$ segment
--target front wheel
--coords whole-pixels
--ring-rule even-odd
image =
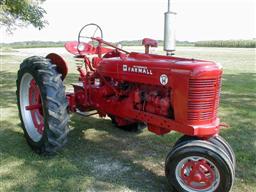
[[[23,61],[18,72],[17,85],[17,101],[21,123],[24,133],[26,139],[31,148],[37,153],[42,154],[53,154],[65,144],[67,140],[68,124],[67,102],[64,90],[64,86],[60,75],[56,70],[56,66],[51,63],[46,59],[42,57],[30,57]]]
[[[166,161],[165,170],[166,176],[171,185],[175,187],[177,191],[188,192],[226,192],[230,191],[233,184],[234,178],[234,169],[231,162],[229,157],[223,151],[219,149],[213,144],[207,141],[194,140],[190,142],[182,144],[174,148],[168,155]]]
[[[232,148],[229,144],[224,138],[219,135],[215,135],[217,136],[210,137],[207,141],[208,141],[213,144],[222,149],[229,157],[231,161],[234,168],[235,170],[236,166],[236,160],[234,152]],[[182,144],[187,143],[194,140],[200,140],[200,138],[195,136],[192,136],[184,135],[178,139],[174,145],[174,147],[178,147],[177,146]]]

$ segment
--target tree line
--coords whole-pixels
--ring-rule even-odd
[[[209,41],[200,41],[196,42],[182,41],[178,41],[176,42],[177,46],[189,46],[194,47],[192,46],[199,47],[216,47],[245,48],[256,48],[256,39],[251,39],[253,40],[229,40]],[[53,47],[63,47],[66,42],[67,41],[60,41],[56,42],[50,41],[24,41],[24,42],[4,43],[0,43],[1,47],[18,48],[34,48]],[[116,45],[120,43],[123,46],[142,46],[142,40],[125,40],[123,41],[115,42]],[[158,44],[159,46],[163,46],[163,42],[162,40],[158,40]]]
[[[54,42],[52,41],[25,41],[21,42],[5,43],[0,43],[1,47],[18,49],[21,48],[35,48],[58,47],[64,47],[64,44],[67,42],[63,41]]]

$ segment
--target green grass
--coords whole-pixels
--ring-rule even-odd
[[[83,118],[76,115],[72,115],[70,123],[71,130],[68,143],[58,155],[53,157],[42,157],[33,153],[26,143],[21,129],[17,111],[15,91],[16,72],[23,57],[15,52],[2,52],[1,58],[0,75],[1,82],[0,89],[1,120],[0,137],[0,191],[127,191],[170,191],[164,173],[164,161],[166,155],[180,134],[174,132],[163,136],[157,136],[145,130],[139,133],[130,133],[119,130],[113,127],[109,119],[99,119],[95,117]],[[230,125],[230,129],[224,129],[220,132],[232,146],[236,154],[237,164],[236,179],[233,192],[256,192],[256,100],[256,73],[255,68],[256,62],[255,49],[204,48],[198,48],[178,47],[177,56],[191,57],[212,60],[222,63],[225,71],[223,79],[222,98],[220,110],[220,116],[222,120]],[[64,83],[68,84],[77,79],[72,63],[71,72]]]

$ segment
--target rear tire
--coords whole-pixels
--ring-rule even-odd
[[[194,140],[189,142],[183,143],[173,148],[166,158],[165,169],[165,173],[169,183],[178,191],[187,192],[227,192],[231,190],[234,180],[234,172],[232,164],[228,155],[218,148],[213,144],[207,141],[198,140]]]
[[[53,154],[58,150],[64,146],[67,141],[68,127],[68,121],[69,119],[67,109],[68,104],[66,99],[64,87],[61,76],[56,70],[56,66],[51,63],[46,59],[42,57],[38,57],[34,56],[26,59],[21,63],[18,73],[17,84],[17,101],[21,123],[27,143],[37,154]]]

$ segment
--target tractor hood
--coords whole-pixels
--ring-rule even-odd
[[[111,77],[116,79],[123,80],[131,82],[146,83],[157,85],[161,85],[166,86],[171,85],[171,80],[172,76],[178,75],[182,75],[191,78],[200,78],[220,75],[223,72],[220,65],[210,61],[183,58],[166,56],[149,54],[135,53],[133,52],[125,57],[104,58],[101,63],[97,71],[103,75]]]

